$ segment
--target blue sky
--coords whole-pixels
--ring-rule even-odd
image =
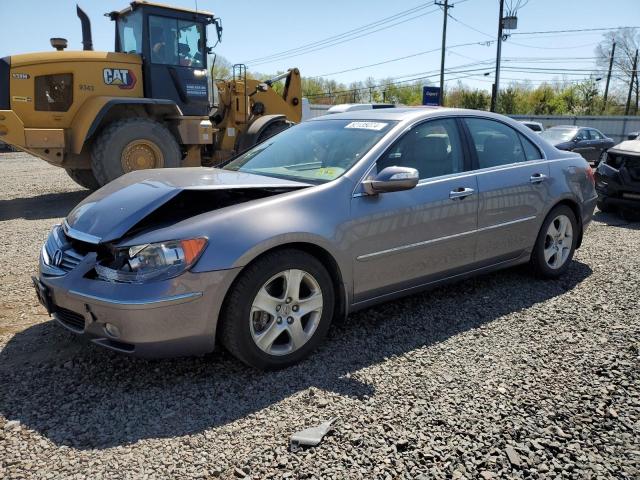
[[[212,11],[223,19],[224,31],[223,40],[215,51],[235,63],[266,56],[336,35],[408,9],[432,2],[411,0],[393,2],[380,0],[328,0],[313,2],[283,0],[270,2],[198,0],[198,8]],[[431,7],[419,11],[427,14],[382,31],[325,49],[287,59],[248,66],[251,70],[270,73],[296,65],[305,76],[328,75],[344,83],[370,76],[378,79],[387,77],[410,78],[416,74],[437,74],[440,63],[442,12]],[[0,56],[33,51],[50,50],[49,38],[55,36],[67,37],[71,49],[81,49],[81,25],[75,14],[75,2],[66,0],[0,0]],[[640,25],[640,0],[614,0],[615,8],[606,8],[600,0],[531,0],[519,13],[518,32]],[[564,35],[515,35],[504,43],[503,50],[504,67],[535,66],[582,69],[591,67],[594,48],[603,32],[584,32]],[[466,43],[490,41],[496,39],[498,0],[450,0],[455,6],[450,12],[457,20],[449,19],[447,41],[449,46]],[[449,49],[445,65],[454,71],[475,68],[479,71],[463,74],[450,73],[447,77],[452,81],[464,75],[476,75],[463,80],[466,84],[489,89],[492,76],[483,76],[492,66],[463,67],[468,64],[495,58],[495,42],[488,46],[477,44]],[[103,13],[124,8],[128,2],[109,0],[78,0],[92,19],[95,50],[112,50],[114,25]],[[504,70],[503,83],[515,79],[529,79],[536,83],[544,79],[563,78],[555,74],[522,73]],[[340,73],[334,73],[428,50],[433,52],[373,67]],[[193,8],[194,0],[175,0],[172,4]],[[572,79],[584,78],[580,74],[564,77]],[[438,82],[437,75],[431,81]]]

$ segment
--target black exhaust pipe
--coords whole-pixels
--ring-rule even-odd
[[[85,12],[77,5],[77,15],[81,22],[82,28],[82,38],[83,50],[88,51],[93,50],[92,36],[91,31],[91,26],[89,18]]]

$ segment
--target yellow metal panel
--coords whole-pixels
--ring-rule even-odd
[[[12,110],[0,110],[0,140],[10,145],[21,146],[21,147],[25,145],[24,125],[18,116]]]
[[[64,129],[25,129],[25,140],[27,148],[64,148],[65,144],[64,135]]]
[[[86,51],[76,51],[67,50],[63,51],[52,51],[13,55],[11,57],[11,68],[39,65],[46,63],[85,62],[99,62],[110,63],[108,62],[135,64],[140,65],[142,61],[141,57],[136,54],[131,54],[112,52]]]
[[[98,52],[52,52],[44,54],[17,55],[12,58],[10,86],[11,96],[11,106],[27,128],[69,128],[77,115],[85,103],[95,97],[143,97],[143,86],[142,71],[139,57],[135,55]],[[68,112],[35,111],[35,77],[39,76],[64,73],[73,73],[73,102]],[[42,63],[35,63],[39,55],[43,57]],[[14,58],[21,58],[20,62],[14,64]]]
[[[85,101],[78,111],[72,122],[69,132],[69,142],[73,153],[80,154],[87,134],[95,118],[100,111],[109,101],[119,97],[105,96],[96,96]]]

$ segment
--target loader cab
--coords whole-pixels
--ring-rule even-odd
[[[143,60],[143,76],[144,94],[146,98],[173,100],[185,115],[206,116],[209,110],[209,97],[207,75],[207,61],[206,28],[208,24],[215,23],[213,13],[178,8],[141,1],[133,1],[127,9],[109,14],[110,18],[115,21],[116,27],[115,51],[141,55]]]

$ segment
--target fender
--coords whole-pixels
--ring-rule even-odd
[[[77,154],[81,153],[84,145],[96,132],[112,108],[122,105],[143,105],[148,114],[155,116],[183,116],[180,109],[172,100],[123,97],[111,97],[97,96],[86,101],[74,118],[70,129],[71,143],[71,152]]]
[[[276,114],[274,115],[265,115],[259,118],[252,123],[247,130],[238,140],[236,151],[239,153],[244,152],[256,144],[261,133],[270,125],[277,122],[288,120],[284,114]]]

